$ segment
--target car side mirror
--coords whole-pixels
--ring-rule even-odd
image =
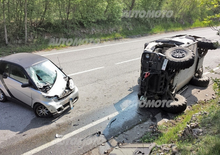
[[[8,74],[4,72],[2,76],[5,80],[8,76]]]
[[[31,86],[30,85],[30,83],[22,83],[21,87],[23,88]]]

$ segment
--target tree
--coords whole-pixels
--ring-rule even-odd
[[[27,44],[27,0],[25,0],[25,44]]]
[[[2,7],[3,15],[4,31],[5,33],[5,44],[8,45],[8,40],[7,29],[5,15],[5,0],[3,0],[2,4],[3,3]],[[1,1],[0,0],[0,2],[1,2]]]
[[[137,0],[123,0],[124,3],[130,11],[133,10],[133,9],[135,5],[135,1]]]
[[[208,14],[204,21],[206,24],[215,25],[216,23],[219,24],[220,20],[220,0],[213,0],[211,1],[207,0],[203,0],[202,3],[202,4],[206,6],[208,11],[209,11],[209,16]]]

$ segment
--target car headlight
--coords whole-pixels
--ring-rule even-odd
[[[48,99],[51,99],[55,101],[59,100],[58,99],[58,97],[56,96],[48,96],[44,95],[42,96]]]
[[[71,78],[69,81],[69,87],[71,90],[74,89],[75,86],[73,80]]]

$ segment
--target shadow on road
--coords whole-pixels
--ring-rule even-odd
[[[17,102],[8,101],[6,102],[0,102],[0,112],[1,116],[0,121],[0,130],[8,131],[17,132],[20,134],[24,132],[34,128],[38,128],[43,126],[51,124],[70,112],[70,109],[68,109],[63,113],[54,117],[50,118],[40,118],[36,117],[33,111],[33,109],[28,106]]]
[[[156,124],[163,119],[172,119],[178,114],[174,114],[168,113],[159,108],[139,108],[138,103],[138,99],[137,95],[139,86],[138,85],[132,88],[133,92],[128,95],[124,98],[122,99],[114,105],[115,109],[119,112],[119,114],[110,120],[109,123],[104,130],[103,133],[106,139],[109,140],[113,137],[117,136],[126,131],[135,127],[136,125],[144,123],[145,124],[149,124],[149,126],[152,124]],[[197,97],[192,94],[192,91],[198,88],[193,86],[189,86],[187,90],[186,90],[181,94],[185,97],[189,99],[188,101],[188,105],[194,104],[198,101]],[[147,128],[146,131],[147,133]]]

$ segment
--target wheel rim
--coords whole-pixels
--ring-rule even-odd
[[[45,106],[41,105],[37,107],[36,110],[37,115],[41,117],[42,116],[48,116],[49,115],[49,111],[48,110]]]
[[[5,97],[2,91],[0,89],[0,101],[3,101]]]
[[[186,51],[181,49],[177,49],[172,52],[172,56],[175,58],[184,58],[186,55]]]

